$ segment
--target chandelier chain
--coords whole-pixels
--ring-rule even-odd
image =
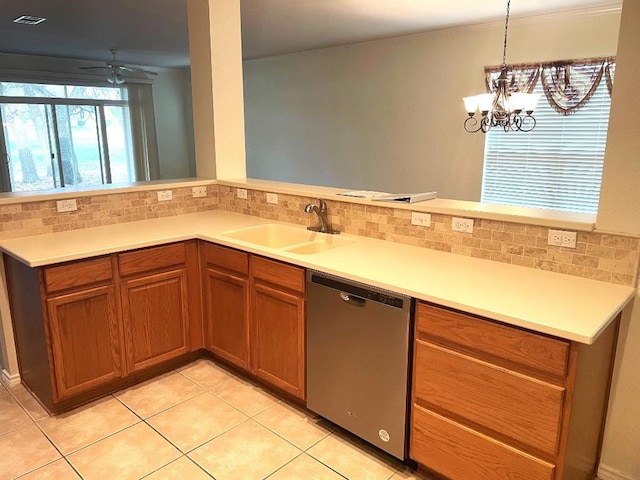
[[[508,33],[508,29],[510,14],[510,0],[507,1],[507,6],[505,24],[504,38],[503,51],[503,55],[502,66],[505,67],[506,65],[507,47]]]

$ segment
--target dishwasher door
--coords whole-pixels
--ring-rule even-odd
[[[398,458],[404,460],[406,455],[410,322],[412,307],[411,298],[380,289],[312,271],[307,271],[307,407],[313,411]]]

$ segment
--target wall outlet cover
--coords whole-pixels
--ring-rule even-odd
[[[237,198],[243,199],[247,199],[247,190],[245,189],[237,189]]]
[[[452,222],[452,230],[455,231],[465,233],[473,233],[473,227],[474,223],[473,219],[469,219],[456,217],[453,217]]]
[[[278,195],[274,193],[266,193],[266,199],[267,203],[272,204],[278,204]]]
[[[163,191],[158,191],[157,193],[157,197],[158,201],[167,201],[172,200],[172,191],[170,190],[165,190]]]
[[[411,224],[414,225],[426,227],[430,227],[431,223],[431,216],[429,213],[415,212],[411,212]]]
[[[207,187],[205,186],[195,186],[193,187],[192,188],[192,194],[193,198],[199,198],[206,197],[207,195]]]
[[[67,199],[65,200],[61,200],[56,202],[57,206],[57,211],[60,212],[66,212],[75,211],[77,210],[77,206],[76,199]]]
[[[550,229],[548,233],[548,245],[555,246],[562,246],[562,235],[564,232],[558,230],[554,230]]]

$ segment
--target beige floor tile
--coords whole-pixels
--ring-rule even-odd
[[[206,392],[182,403],[148,419],[147,422],[182,451],[187,452],[203,444],[248,419],[248,417],[211,393]]]
[[[207,474],[191,460],[187,457],[183,456],[177,460],[151,474],[151,475],[144,477],[144,480],[211,480],[211,477]]]
[[[270,480],[344,480],[344,477],[340,475],[311,457],[304,454],[295,459],[267,478]]]
[[[210,391],[250,417],[263,411],[278,402],[278,399],[258,387],[238,378],[234,378],[218,385],[212,389]]]
[[[38,420],[49,416],[47,412],[33,396],[22,384],[9,388],[10,393],[23,408],[32,419]]]
[[[114,398],[110,396],[64,414],[39,420],[38,423],[42,429],[64,455],[68,454],[139,422],[141,420],[121,403]]]
[[[430,476],[426,474],[417,472],[407,467],[405,467],[392,476],[390,480],[437,480],[436,476]]]
[[[66,460],[61,459],[40,468],[24,476],[19,477],[19,480],[80,480],[80,478],[71,467]]]
[[[3,386],[0,389],[0,435],[19,429],[33,424],[33,420],[29,417]]]
[[[151,416],[199,394],[205,390],[177,372],[174,372],[158,377],[113,395],[130,408],[137,414],[144,418]]]
[[[239,480],[262,479],[287,463],[301,453],[300,450],[252,420],[249,420],[207,443],[190,453],[190,457],[217,480]]]
[[[66,457],[85,480],[103,480],[107,479],[130,480],[138,479],[160,468],[181,456],[180,452],[150,427],[142,422],[91,445]]]
[[[0,436],[0,450],[2,457],[2,465],[0,471],[0,480],[7,480],[12,479],[20,475],[25,474],[61,458],[60,454],[53,446],[40,430],[34,425],[22,428]]]
[[[277,403],[253,418],[258,422],[268,428],[303,450],[307,449],[331,433],[331,428],[330,423],[316,416],[314,416],[292,406],[282,403]]]
[[[402,465],[399,461],[390,459],[370,448],[365,447],[364,443],[356,440],[346,439],[333,433],[308,450],[307,453],[347,478],[354,480],[386,480],[399,469]]]
[[[205,388],[210,389],[223,382],[235,377],[233,374],[220,366],[216,365],[213,361],[206,359],[202,359],[185,366],[177,369],[178,372]]]

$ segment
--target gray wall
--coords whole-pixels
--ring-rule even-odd
[[[480,201],[483,160],[484,136],[465,134],[462,124],[466,116],[461,97],[482,92],[484,87],[483,70],[486,65],[495,65],[501,62],[503,23],[452,29],[244,62],[245,113],[248,177],[320,185],[399,192],[436,190],[440,198]],[[513,63],[612,55],[616,52],[620,13],[605,14],[555,15],[512,21],[510,30],[508,60]]]

